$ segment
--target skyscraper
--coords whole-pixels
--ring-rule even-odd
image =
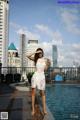
[[[8,23],[9,18],[8,20],[9,16],[9,0],[0,0],[0,60],[2,64],[3,67],[7,67],[8,63],[8,32],[9,26],[8,28],[9,25],[9,21]]]
[[[53,67],[57,67],[57,60],[58,56],[57,47],[56,45],[52,45],[52,57],[53,63]]]
[[[21,67],[26,67],[27,66],[26,63],[26,46],[27,42],[26,39],[26,35],[23,33],[21,33],[20,36],[20,47],[19,51],[21,64]]]
[[[38,42],[38,40],[28,40],[27,49],[27,55],[31,54],[31,53],[35,52],[39,45]],[[27,67],[30,67],[31,70],[31,67],[35,67],[34,64],[35,63],[27,58]]]

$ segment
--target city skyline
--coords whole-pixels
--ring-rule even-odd
[[[80,51],[80,23],[79,25],[80,17],[80,9],[78,4],[60,4],[59,5],[58,0],[49,0],[51,1],[45,0],[33,0],[35,1],[29,0],[22,0],[24,1],[18,0],[10,0],[10,18],[9,23],[10,21],[9,36],[9,43],[14,42],[18,49],[19,47],[19,33],[25,32],[27,39],[27,40],[32,39],[38,39],[40,44],[44,48],[46,56],[48,56],[50,59],[52,55],[52,45],[57,45],[58,51],[58,60],[59,66],[73,66],[73,62],[78,63],[80,64],[80,55],[79,57]]]

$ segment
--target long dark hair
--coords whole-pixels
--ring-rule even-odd
[[[38,59],[39,57],[40,59],[39,54],[41,53],[36,53],[35,52],[34,59],[35,66]],[[38,50],[42,51],[42,58],[44,55],[44,53],[42,49],[40,48],[39,48],[35,51],[40,51]]]

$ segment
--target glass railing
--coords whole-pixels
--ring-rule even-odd
[[[80,82],[80,67],[63,67],[61,68],[57,67],[55,68],[51,67],[47,70],[49,71],[46,71],[45,75],[46,73],[46,79],[49,81],[72,81],[76,82],[76,81]]]
[[[3,82],[10,82],[8,83],[15,82],[19,82],[23,80],[30,79],[31,79],[32,76],[35,71],[35,67],[4,67],[0,68],[0,81]],[[46,71],[45,72],[46,81],[50,82],[58,80],[60,81],[60,80],[65,82],[66,81],[76,81],[80,82],[80,67],[67,67],[57,68],[59,67],[55,68],[51,67]]]

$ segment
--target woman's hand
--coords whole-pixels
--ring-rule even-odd
[[[27,56],[30,60],[34,61],[34,57],[31,57],[37,53],[42,53],[42,51],[38,50],[40,51],[37,51],[33,53],[29,54],[31,55],[26,55],[26,58]]]
[[[47,63],[46,63],[49,68],[51,64],[51,63],[50,59],[47,59]]]
[[[45,70],[49,70],[47,69],[51,66],[51,62],[50,59],[47,58],[45,59],[46,63]]]
[[[42,51],[38,50],[40,51],[36,51],[35,53],[42,53]]]

